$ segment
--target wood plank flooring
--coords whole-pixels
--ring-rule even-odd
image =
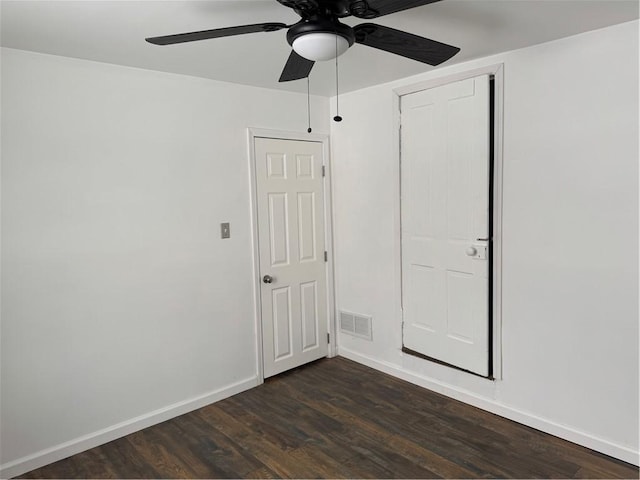
[[[434,393],[342,358],[322,360],[270,379],[264,385],[198,410],[25,474],[22,478],[638,478],[639,468]]]

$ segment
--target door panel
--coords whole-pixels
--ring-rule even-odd
[[[317,282],[314,281],[301,284],[300,288],[301,294],[301,301],[302,347],[303,352],[318,346],[318,324],[319,322],[317,308]]]
[[[262,138],[255,137],[255,152],[258,217],[258,232],[261,278],[270,277],[270,283],[261,283],[264,376],[268,377],[328,355],[327,299],[324,227],[324,187],[322,173],[323,143]]]
[[[489,76],[481,76],[404,96],[401,101],[402,119],[402,176],[402,221],[403,343],[405,347],[441,361],[486,376],[489,371],[489,336],[488,259],[490,143]]]
[[[300,262],[312,262],[317,260],[315,240],[316,236],[315,227],[316,229],[315,208],[315,192],[303,192],[298,194],[298,205],[299,259]]]
[[[287,193],[268,193],[269,209],[269,216],[268,220],[269,230],[271,236],[270,240],[271,266],[289,265],[289,238],[288,215],[288,202]]]
[[[282,288],[274,288],[272,291],[272,318],[274,334],[274,355],[275,359],[280,359],[291,356],[292,352],[291,337],[291,303],[290,286]]]

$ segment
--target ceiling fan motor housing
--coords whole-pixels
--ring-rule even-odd
[[[305,19],[292,26],[287,32],[287,41],[292,47],[295,40],[302,36],[313,33],[326,33],[335,34],[340,36],[347,40],[350,47],[355,43],[355,34],[353,28],[347,25],[341,23],[336,19],[332,20],[323,18],[315,18],[313,19]]]

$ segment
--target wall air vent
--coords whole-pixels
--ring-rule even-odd
[[[340,331],[344,333],[371,341],[372,341],[372,317],[370,316],[354,313],[343,311],[339,312]]]

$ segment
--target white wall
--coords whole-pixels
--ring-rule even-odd
[[[8,49],[2,49],[2,329],[1,461],[4,475],[14,475],[251,386],[257,383],[247,132],[247,126],[306,132],[306,96]],[[312,107],[314,132],[329,132],[327,99],[314,97]],[[231,221],[231,240],[220,240],[219,222]]]
[[[638,463],[638,22],[633,22],[448,68],[340,96],[342,123],[332,125],[335,217],[337,308],[373,315],[373,343],[341,334],[339,338],[340,354],[490,410],[633,462]],[[392,89],[498,63],[504,63],[504,104],[503,329],[503,380],[492,382],[401,353],[401,336],[398,197],[399,172]]]

